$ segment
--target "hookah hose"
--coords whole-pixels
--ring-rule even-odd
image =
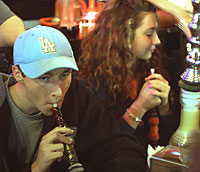
[[[149,128],[149,132],[148,136],[150,140],[151,144],[154,148],[157,146],[157,143],[160,138],[159,133],[159,115],[158,117],[159,112],[157,107],[154,108],[149,111],[150,116],[149,114],[148,120]],[[150,70],[152,75],[153,73],[154,75],[155,70],[156,69],[152,68]]]
[[[84,169],[82,165],[78,160],[78,158],[76,152],[74,148],[74,144],[72,143],[70,144],[65,144],[65,150],[64,159],[67,159],[68,160],[70,165],[68,169],[69,171],[70,172],[84,172]],[[53,108],[52,110],[57,123],[58,123],[58,126],[62,127],[66,127],[66,124],[63,118],[63,116],[60,109],[57,105],[58,104],[53,104]]]

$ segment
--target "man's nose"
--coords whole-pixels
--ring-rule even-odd
[[[56,84],[52,84],[51,89],[51,95],[54,99],[54,101],[58,101],[60,98],[62,94],[62,90],[59,84],[60,83],[54,83]]]

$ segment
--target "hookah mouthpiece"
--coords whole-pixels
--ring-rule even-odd
[[[151,74],[154,74],[155,72],[155,68],[151,68],[150,70]]]

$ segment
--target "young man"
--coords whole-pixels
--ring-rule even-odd
[[[13,46],[14,42],[19,35],[23,32],[25,31],[25,27],[23,21],[11,11],[7,5],[1,0],[0,1],[0,47],[6,47]]]
[[[0,74],[0,150],[1,152],[0,171],[19,171],[44,172],[51,171],[68,172],[69,162],[62,160],[64,152],[64,144],[71,144],[72,140],[68,136],[74,134],[74,144],[77,155],[86,172],[120,172],[145,171],[146,167],[146,160],[143,149],[132,136],[126,135],[120,132],[116,119],[97,102],[78,81],[72,77],[72,70],[78,70],[70,44],[64,35],[59,31],[53,28],[44,26],[37,26],[26,31],[18,37],[14,45],[14,64],[12,68],[13,76],[9,76],[4,74]],[[66,125],[70,128],[58,127],[52,110],[53,104],[57,104],[61,109]]]

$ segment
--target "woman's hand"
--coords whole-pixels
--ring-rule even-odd
[[[70,144],[72,143],[72,139],[71,138],[66,136],[67,135],[69,135],[73,133],[73,130],[72,130],[68,128],[61,127],[57,127],[55,128],[44,136],[43,136],[39,146],[38,154],[35,162],[32,164],[31,168],[32,172],[48,172],[50,169],[53,162],[62,158],[63,156],[64,151],[64,147],[63,143],[66,144]]]
[[[168,99],[170,88],[168,81],[163,78],[160,74],[152,74],[145,78],[145,82],[141,90],[140,91],[139,95],[132,105],[133,108],[133,106],[137,107],[137,109],[144,113],[153,108],[157,106],[159,107],[160,114],[161,113],[163,113],[167,111],[168,109]]]
[[[156,96],[158,94],[156,90],[150,87],[152,85],[148,85],[148,82],[146,82],[145,84],[144,82],[142,89],[141,89],[139,94],[137,98],[131,106],[134,107],[135,107],[140,111],[144,113],[145,113],[149,110],[161,104],[161,100],[160,97]]]
[[[148,87],[149,88],[155,91],[152,91],[153,95],[159,98],[160,98],[161,101],[160,104],[157,104],[160,112],[162,115],[163,113],[166,114],[169,107],[168,102],[169,95],[170,89],[169,83],[168,82],[162,75],[158,74],[152,74],[146,78],[145,79],[146,82]]]

